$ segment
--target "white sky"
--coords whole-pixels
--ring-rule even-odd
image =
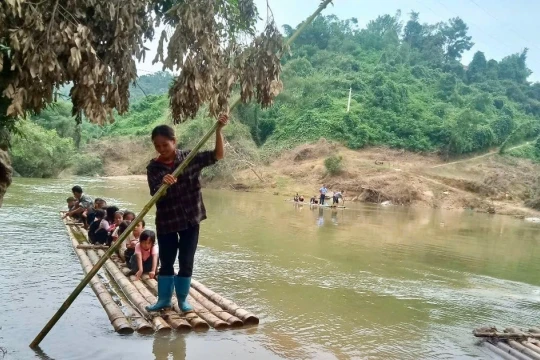
[[[402,19],[404,23],[408,20],[410,11],[420,12],[420,22],[434,23],[447,20],[453,17],[461,17],[469,27],[469,35],[473,36],[474,47],[463,56],[462,62],[467,65],[476,51],[483,51],[488,59],[492,58],[498,60],[510,54],[522,51],[525,47],[529,47],[528,60],[528,66],[534,72],[528,80],[533,81],[540,81],[540,45],[536,35],[540,33],[540,1],[536,0],[419,0],[379,0],[375,1],[355,0],[334,0],[334,6],[329,5],[322,15],[336,14],[340,19],[357,18],[360,27],[364,27],[371,20],[375,19],[378,15],[389,14],[393,15],[399,8],[402,12]],[[268,0],[278,26],[288,24],[294,27],[309,16],[318,6],[320,0]],[[157,40],[147,46],[151,49],[145,62],[138,65],[141,75],[161,70],[161,66],[157,64],[151,64],[157,45]],[[255,0],[262,18],[266,18],[266,0]]]

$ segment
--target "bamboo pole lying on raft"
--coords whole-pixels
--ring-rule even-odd
[[[116,282],[124,294],[146,319],[152,319],[152,324],[155,330],[159,333],[171,332],[171,328],[167,322],[160,316],[151,317],[145,308],[149,304],[131,283],[119,270],[111,260],[106,260],[105,265],[106,269]],[[93,250],[89,250],[88,253],[90,258],[98,261],[99,257]]]
[[[232,301],[225,298],[209,289],[196,280],[192,280],[191,286],[199,292],[211,300],[225,310],[226,310],[231,314],[237,317],[244,322],[245,325],[255,325],[259,323],[259,319],[253,314],[241,308],[236,304]]]
[[[243,326],[243,322],[235,316],[230,314],[214,303],[205,297],[193,288],[190,288],[189,295],[205,308],[205,309],[209,311],[219,318],[224,321],[230,326],[234,328]]]
[[[99,245],[83,244],[79,244],[78,246],[77,244],[77,249],[90,250],[105,250],[109,249],[109,246],[103,245]]]
[[[56,323],[67,310],[71,304],[104,264],[109,257],[117,251],[122,243],[126,240],[138,223],[142,221],[144,217],[160,198],[165,195],[169,185],[163,184],[130,224],[126,229],[107,251],[106,255],[101,258],[62,304],[57,311],[45,325],[30,344],[30,348],[36,348],[50,331]],[[200,150],[217,129],[219,123],[217,120],[210,129],[193,148],[180,165],[176,168],[172,174],[175,177],[179,177]],[[302,24],[286,42],[284,47],[289,47],[292,43],[306,27],[310,25],[315,18],[333,1],[331,0],[323,0],[319,5],[316,11],[302,23]],[[240,97],[230,105],[230,112],[241,102]]]
[[[540,339],[540,333],[506,333],[495,331],[486,332],[478,331],[474,330],[472,334],[476,337],[494,338],[503,339],[518,339],[531,338]]]
[[[207,322],[200,318],[197,314],[193,312],[183,313],[178,305],[177,299],[175,295],[173,295],[172,300],[173,309],[177,312],[182,314],[190,324],[194,330],[199,331],[204,331],[209,330],[210,326]],[[157,283],[154,279],[150,279],[146,274],[142,276],[143,281],[154,294],[157,294]]]
[[[127,312],[127,317],[131,320],[132,325],[138,333],[145,334],[150,334],[154,332],[153,326],[133,308],[129,302],[124,302],[123,305],[125,314]],[[92,253],[93,254],[88,254],[88,257],[93,264],[97,263],[98,258],[96,254]]]
[[[96,276],[91,279],[90,284],[92,289],[96,295],[96,296],[102,305],[115,331],[121,334],[132,334],[134,331],[126,317],[120,308],[115,302],[105,286],[96,275]],[[78,243],[75,239],[71,238],[74,249],[81,263],[81,265],[85,273],[87,273],[91,270],[93,265],[88,257],[83,250],[77,249],[75,248]]]
[[[169,309],[160,311],[160,313],[165,320],[175,329],[179,331],[187,331],[191,330],[191,325],[184,319],[182,319],[178,313]],[[146,288],[142,282],[132,275],[129,278],[133,284],[136,288],[146,300],[150,303],[155,303],[157,300],[155,296]]]

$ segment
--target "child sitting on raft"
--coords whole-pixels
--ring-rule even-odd
[[[122,221],[117,225],[113,232],[111,236],[113,242],[117,240],[121,233],[119,235],[119,228],[122,222],[127,221],[128,226],[130,222],[134,220],[136,216],[133,212],[126,210],[123,215]],[[122,243],[125,244],[125,243],[126,242]]]
[[[139,241],[135,244],[134,255],[130,259],[129,266],[131,270],[131,273],[136,275],[137,279],[140,279],[143,273],[148,273],[150,278],[154,280],[157,267],[158,259],[158,246],[156,243],[156,236],[154,232],[150,230],[144,230],[140,235]]]
[[[318,204],[318,199],[316,195],[314,195],[310,200],[310,204]]]
[[[97,242],[96,232],[98,230],[102,220],[105,218],[105,211],[101,209],[98,209],[94,211],[94,220],[90,225],[88,229],[88,237],[91,243],[93,244]],[[103,240],[99,240],[100,243],[104,243]]]
[[[139,238],[144,230],[145,226],[145,221],[143,220],[135,226],[132,233],[128,239],[124,242],[126,245],[126,249],[124,253],[125,262],[129,265],[131,257],[134,255],[135,251],[135,247]]]

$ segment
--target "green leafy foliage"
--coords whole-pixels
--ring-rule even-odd
[[[103,162],[100,158],[95,155],[87,154],[78,154],[75,158],[73,162],[74,168],[74,172],[76,175],[87,176],[92,176],[99,175],[103,174]]]
[[[70,166],[72,157],[75,152],[74,145],[72,139],[66,138],[62,138],[53,130],[47,130],[31,122],[25,121],[19,122],[19,130],[23,135],[16,135],[13,140],[10,152],[13,168],[21,175],[27,177],[35,177],[44,178],[55,177],[62,171]]]

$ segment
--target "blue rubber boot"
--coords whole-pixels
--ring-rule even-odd
[[[190,285],[191,281],[191,277],[183,277],[175,276],[174,281],[175,289],[178,301],[178,305],[182,312],[188,312],[193,310],[193,308],[186,300],[189,293]]]
[[[158,311],[172,306],[171,302],[172,294],[173,294],[174,280],[175,276],[162,276],[160,275],[157,280],[158,284],[158,301],[153,305],[147,306],[146,309],[148,311]]]

